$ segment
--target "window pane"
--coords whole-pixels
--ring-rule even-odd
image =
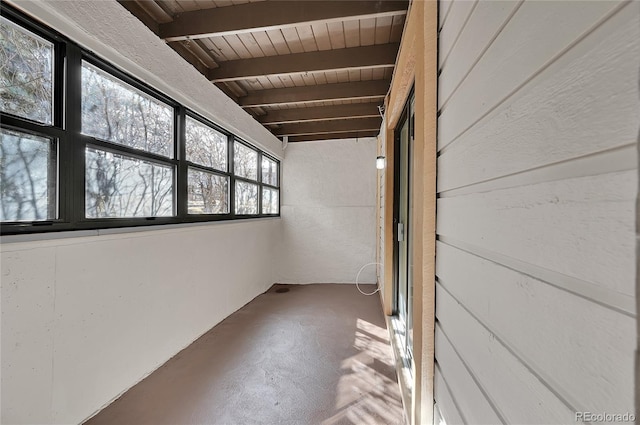
[[[236,175],[242,177],[254,180],[257,180],[258,156],[258,152],[240,143],[235,142],[234,145],[234,170]]]
[[[244,182],[236,181],[235,188],[235,213],[241,215],[254,214],[258,214],[258,185]]]
[[[274,189],[263,187],[262,192],[262,214],[278,214],[279,204],[278,199],[279,191]]]
[[[85,210],[87,218],[173,216],[174,183],[173,167],[159,164],[91,148],[86,148],[86,167]]]
[[[52,124],[53,55],[53,44],[2,18],[0,22],[0,72],[0,107],[3,111],[46,124]]]
[[[119,80],[87,63],[83,62],[82,69],[82,132],[87,135],[111,142],[169,157],[173,157],[173,108],[139,91]]]
[[[228,177],[200,171],[190,168],[188,171],[188,214],[226,214],[229,212],[228,205]]]
[[[262,159],[262,182],[270,185],[277,186],[278,184],[278,173],[277,162],[273,161],[268,158],[263,156]]]
[[[187,116],[186,121],[186,159],[191,162],[223,171],[227,171],[227,136]]]
[[[2,129],[0,133],[0,180],[1,196],[0,221],[22,221],[49,220],[57,218],[56,196],[57,182],[57,166],[55,142],[48,138],[34,136],[8,130]]]

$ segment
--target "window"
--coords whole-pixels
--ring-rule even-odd
[[[2,234],[8,234],[208,221],[279,215],[279,162],[265,153],[157,91],[98,58],[56,33],[36,23],[4,3],[0,3],[0,60],[0,218]]]
[[[189,168],[188,175],[188,210],[189,214],[225,214],[229,213],[228,201],[229,187],[229,178],[212,173]]]
[[[274,186],[278,186],[278,174],[277,165],[276,161],[275,161],[263,156],[262,161],[262,182]]]
[[[2,128],[0,143],[0,160],[1,204],[0,217],[2,221],[34,221],[55,219],[57,214],[56,205],[57,170],[56,163],[56,144],[52,139],[9,130]]]
[[[262,192],[262,214],[278,214],[279,204],[279,192],[275,189],[263,187]]]
[[[235,191],[236,195],[236,214],[241,215],[254,215],[258,213],[258,185],[240,181],[236,181]]]
[[[242,143],[244,142],[234,141],[234,173],[236,177],[235,192],[235,215],[279,215],[279,191],[278,162],[262,153]]]
[[[277,215],[280,213],[279,208],[279,165],[277,161],[268,157],[263,155],[261,159],[261,174],[262,190],[261,197],[262,201],[261,206],[263,215]]]
[[[174,172],[173,167],[108,151],[92,148],[86,148],[85,209],[86,218],[125,217],[146,217],[169,216],[174,215],[173,201],[174,197]]]
[[[237,176],[253,180],[257,180],[258,176],[258,152],[238,142],[234,143],[234,169]]]
[[[174,155],[173,108],[139,91],[93,66],[83,61],[82,66],[82,113],[81,117],[82,127],[82,133],[106,141],[172,158]]]
[[[40,37],[2,17],[0,21],[0,82],[0,107],[2,111],[45,124],[51,124],[53,120],[53,43]]]
[[[228,139],[226,135],[190,117],[186,117],[186,159],[191,162],[215,169],[221,171],[227,171],[227,151]]]
[[[186,158],[192,165],[188,170],[188,214],[229,214],[229,177],[227,172],[229,138],[225,134],[194,118],[187,116],[185,125],[186,139]]]

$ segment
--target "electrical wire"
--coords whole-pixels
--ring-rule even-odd
[[[366,293],[361,290],[359,286],[359,278],[361,273],[367,266],[374,265],[381,265],[381,263],[375,262],[371,262],[373,263],[369,263],[362,266],[357,274],[355,283],[357,289],[360,293],[364,295],[369,296],[373,295],[380,291],[380,287],[379,287],[374,291],[370,293]]]

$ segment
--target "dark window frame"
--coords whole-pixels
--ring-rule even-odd
[[[264,152],[242,139],[236,137],[234,142],[242,144],[258,152],[257,161],[257,179],[255,180],[239,176],[235,176],[235,180],[243,181],[249,183],[256,184],[258,187],[258,215],[265,217],[276,217],[280,216],[281,204],[280,188],[281,184],[280,161],[279,161],[271,155]],[[262,214],[262,188],[264,187],[275,189],[278,193],[278,212],[273,214]],[[262,169],[262,158],[265,157],[276,163],[277,185],[273,185],[263,182]],[[252,215],[237,215],[244,218],[254,216]],[[235,175],[235,167],[232,172]]]
[[[1,234],[5,235],[147,226],[222,221],[280,216],[280,162],[273,156],[181,104],[165,94],[155,89],[54,31],[2,2],[0,8],[4,18],[44,39],[53,43],[54,52],[53,79],[53,120],[51,126],[5,112],[0,110],[0,126],[11,130],[53,139],[57,147],[57,218],[53,220],[27,221],[7,221],[0,223]],[[81,133],[81,121],[82,65],[84,61],[139,91],[173,108],[173,158],[117,144],[86,135]],[[174,167],[174,217],[85,218],[85,154],[87,146],[134,158]],[[229,177],[228,204],[229,212],[225,214],[188,214],[188,168]],[[186,138],[185,129],[187,116],[227,136],[227,172],[222,171],[186,160]],[[234,143],[241,143],[258,152],[258,180],[246,179],[235,175],[233,159]],[[235,184],[236,180],[253,183],[258,186],[258,213],[249,215],[235,215]],[[277,214],[262,214],[262,186],[277,189],[279,202]],[[276,162],[278,177],[277,187],[262,182],[262,171],[261,164],[263,155]]]

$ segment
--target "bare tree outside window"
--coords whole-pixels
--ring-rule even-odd
[[[89,64],[84,62],[82,66],[82,132],[102,140],[173,158],[173,109]],[[174,216],[174,167],[98,149],[86,148],[85,214],[87,218]]]
[[[0,133],[0,185],[1,191],[0,221],[25,221],[48,220],[56,218],[56,183],[57,183],[55,142],[50,139],[2,129]]]
[[[278,214],[278,205],[279,207],[278,198],[278,192],[276,189],[272,189],[267,187],[262,187],[262,214]]]
[[[262,214],[277,214],[279,207],[279,199],[278,201],[279,194],[278,190],[273,189],[264,187],[262,189]]]
[[[141,218],[167,217],[157,223],[190,222],[241,217],[279,214],[279,162],[247,142],[243,142],[154,89],[99,59],[71,41],[3,4],[3,12],[0,18],[0,111],[2,115],[0,130],[0,218],[3,234],[10,234],[152,224]],[[66,73],[80,76],[80,96],[75,96],[76,87],[56,84]],[[60,60],[65,52],[68,57],[84,57],[82,61]],[[184,131],[176,132],[175,122],[185,122]],[[78,177],[84,177],[84,187],[74,184]],[[178,155],[177,146],[186,156]],[[99,219],[88,223],[83,219]]]
[[[173,201],[174,197],[173,180],[173,167],[96,149],[87,148],[86,155],[85,211],[86,218],[174,216]]]
[[[227,214],[229,211],[228,203],[229,193],[229,177],[189,168],[188,173],[188,214]]]
[[[270,185],[277,186],[278,184],[278,170],[276,162],[264,156],[262,158],[262,182]]]
[[[52,124],[53,62],[53,44],[12,23],[4,18],[0,18],[0,107],[3,111],[46,124]]]
[[[258,185],[246,182],[236,181],[235,190],[235,213],[239,215],[245,215],[258,214]]]
[[[235,175],[253,180],[258,180],[258,152],[240,143],[236,142],[234,144],[234,171]]]
[[[166,105],[122,82],[91,65],[85,62],[82,66],[82,133],[103,140],[172,158],[174,154],[173,141],[173,108]]]
[[[188,172],[188,214],[227,214],[229,210],[229,177],[189,167]],[[185,131],[186,135],[185,146],[187,160],[195,164],[222,171],[227,171],[227,149],[228,141],[226,135],[190,117],[186,117]]]
[[[227,171],[227,136],[209,127],[190,117],[186,117],[186,159],[190,162],[222,171]]]

